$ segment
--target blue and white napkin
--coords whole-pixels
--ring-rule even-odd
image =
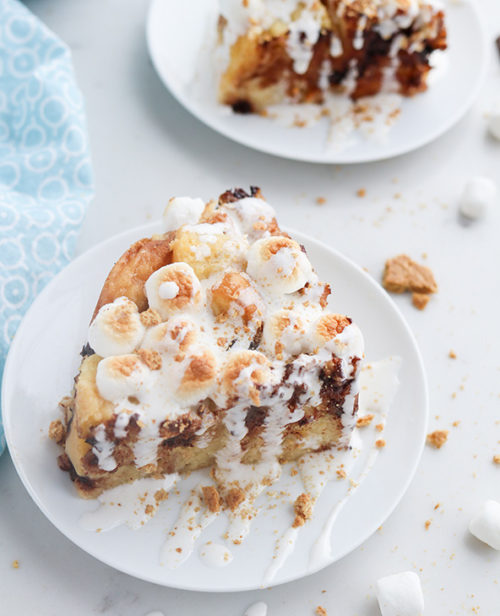
[[[93,178],[85,120],[83,98],[76,84],[69,48],[17,0],[0,0],[0,378],[2,374],[8,349],[23,316],[35,297],[51,278],[71,260],[75,242],[89,200],[93,197]],[[6,445],[0,420],[0,454]]]

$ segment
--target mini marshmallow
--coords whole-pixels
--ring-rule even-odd
[[[488,130],[491,136],[496,139],[500,141],[500,109],[494,111],[489,114],[488,121]]]
[[[155,377],[152,371],[145,366],[136,355],[122,355],[120,356],[108,357],[100,361],[97,367],[96,379],[96,383],[99,393],[103,398],[112,402],[118,402],[130,396],[135,396],[148,390],[154,383]]]
[[[185,224],[196,224],[199,220],[202,213],[205,207],[205,204],[202,199],[186,197],[171,198],[164,211],[163,216],[163,225],[165,232],[177,230],[181,226]]]
[[[197,308],[201,307],[202,293],[200,282],[190,265],[183,263],[173,263],[160,268],[149,277],[145,284],[145,290],[150,308],[156,310],[164,320],[168,319],[171,315],[190,308]]]
[[[500,550],[500,503],[492,500],[488,500],[483,503],[479,511],[469,524],[469,531],[478,539],[496,550]]]
[[[461,214],[467,218],[474,220],[482,218],[486,213],[487,209],[493,205],[497,192],[496,184],[490,179],[485,177],[473,177],[466,182],[459,204]]]
[[[424,611],[424,601],[419,576],[413,572],[407,571],[382,578],[377,581],[376,586],[376,594],[382,616],[422,616]]]
[[[275,221],[276,215],[275,211],[267,202],[262,199],[252,197],[248,197],[232,203],[226,207],[229,214],[239,228],[242,233],[247,235],[250,240],[255,240],[269,234],[267,230],[270,225]]]
[[[283,236],[271,236],[257,241],[251,246],[248,255],[247,273],[269,292],[274,295],[288,294],[300,290],[312,276],[313,272],[310,262],[298,243],[291,239]]]
[[[294,356],[298,355],[304,350],[306,342],[306,334],[309,324],[307,318],[308,315],[303,311],[282,309],[275,312],[267,317],[264,324],[263,335],[263,342],[268,351],[277,355]]]
[[[98,355],[105,357],[130,353],[138,347],[145,333],[145,328],[141,321],[136,303],[125,297],[119,297],[112,303],[102,306],[89,328],[88,338],[90,346]]]
[[[147,331],[142,344],[142,348],[152,349],[162,353],[173,355],[180,353],[184,353],[197,339],[199,334],[199,327],[195,322],[187,318],[178,315],[172,317],[166,322],[151,328]]]

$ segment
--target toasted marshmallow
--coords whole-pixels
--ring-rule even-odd
[[[479,511],[469,524],[469,531],[478,539],[496,550],[500,550],[500,503],[492,500],[488,500],[483,503]]]
[[[265,322],[263,332],[263,342],[267,350],[271,353],[275,354],[278,359],[286,357],[299,355],[305,349],[308,324],[307,316],[303,311],[295,310],[281,309],[268,316]]]
[[[313,351],[326,345],[343,332],[345,328],[351,324],[351,320],[347,316],[332,314],[324,314],[314,321],[309,331],[308,340],[309,348]]]
[[[243,234],[246,234],[250,241],[254,241],[260,238],[268,236],[270,232],[277,229],[276,212],[267,202],[262,199],[253,197],[249,197],[225,205],[224,208],[229,214]]]
[[[376,594],[382,616],[423,616],[424,610],[424,601],[419,576],[413,572],[408,571],[392,575],[379,579],[376,584]]]
[[[140,359],[137,355],[130,355],[125,355],[108,357],[100,361],[97,368],[96,379],[96,384],[101,397],[112,402],[117,402],[131,396],[136,396],[149,390],[155,380],[155,375]]]
[[[271,367],[271,363],[264,354],[256,351],[244,350],[232,352],[223,369],[221,381],[221,391],[228,401],[233,400],[237,398],[250,401],[255,406],[260,406],[260,390],[262,385],[269,384],[272,378]]]
[[[313,272],[310,262],[298,243],[291,239],[283,236],[272,236],[257,241],[251,246],[248,255],[247,273],[266,289],[269,294],[280,295],[284,293],[292,293],[302,288],[311,277]]]
[[[225,273],[221,279],[212,286],[210,295],[211,299],[211,306],[213,314],[221,319],[240,317],[246,326],[251,320],[259,320],[263,315],[265,308],[262,298],[249,279],[245,274],[233,271],[230,271]]]
[[[491,136],[496,139],[500,141],[500,109],[490,112],[488,119],[488,130]]]
[[[167,322],[158,325],[148,330],[144,338],[142,346],[159,352],[174,355],[180,353],[184,353],[197,341],[199,333],[199,327],[195,322],[188,318],[179,315],[170,318]]]
[[[494,203],[497,193],[497,187],[494,181],[486,177],[473,177],[467,181],[460,199],[459,206],[461,214],[467,218],[473,220],[483,218],[487,211]]]
[[[201,307],[202,301],[202,291],[200,283],[192,268],[187,263],[173,263],[159,269],[150,276],[146,282],[145,288],[149,306],[158,312],[163,319],[167,319],[179,311],[185,311],[190,308],[197,309]]]
[[[205,204],[202,199],[186,197],[177,197],[169,200],[163,214],[163,227],[165,232],[176,230],[183,225],[188,224],[196,224],[199,220],[202,213],[205,207]]]
[[[216,359],[212,351],[207,347],[199,347],[195,352],[186,358],[186,367],[181,381],[176,391],[176,397],[181,400],[186,404],[193,404],[202,400],[210,394],[216,384],[217,370],[217,364]]]
[[[227,220],[226,222],[203,223],[195,225],[185,225],[176,233],[176,237],[172,244],[174,260],[190,264],[197,275],[200,279],[205,279],[215,273],[230,268],[242,270],[246,263],[246,252],[249,246],[246,238],[239,233],[231,221]]]
[[[119,297],[112,303],[102,306],[89,328],[89,344],[98,355],[105,357],[130,353],[138,347],[145,333],[145,328],[141,321],[136,303],[125,297]]]

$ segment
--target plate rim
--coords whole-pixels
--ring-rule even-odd
[[[186,95],[181,87],[175,86],[175,80],[169,80],[162,67],[153,42],[155,38],[153,34],[156,14],[160,6],[172,0],[150,0],[145,23],[145,35],[149,58],[160,81],[178,103],[199,121],[226,138],[247,148],[283,159],[318,164],[340,164],[351,165],[382,161],[396,158],[417,150],[435,141],[459,123],[474,104],[485,81],[491,55],[491,51],[489,47],[483,13],[476,3],[467,3],[466,8],[471,10],[480,34],[480,42],[481,60],[473,86],[462,99],[461,105],[455,109],[455,113],[449,114],[447,121],[430,133],[414,140],[410,145],[404,144],[390,152],[381,151],[380,155],[352,156],[335,154],[328,156],[303,155],[300,151],[287,153],[275,148],[270,144],[263,147],[254,144],[250,144],[240,137],[237,131],[232,130],[223,124],[219,124],[212,114],[203,114],[199,112],[191,97]],[[452,11],[464,7],[451,7]]]
[[[29,495],[48,521],[65,537],[84,552],[111,568],[141,580],[164,587],[196,592],[224,593],[263,590],[262,586],[221,587],[201,588],[175,583],[170,585],[167,578],[164,583],[145,574],[138,573],[124,565],[119,565],[87,548],[83,543],[58,525],[38,494],[27,473],[13,442],[11,423],[12,413],[7,411],[7,385],[11,373],[19,337],[15,336],[8,353],[1,384],[1,408],[7,447],[16,472]],[[305,239],[306,244],[314,244],[322,250],[332,254],[346,265],[355,269],[375,291],[383,296],[407,334],[417,361],[418,377],[422,386],[422,427],[418,439],[419,444],[412,464],[400,489],[392,499],[392,504],[384,514],[383,524],[392,515],[406,493],[418,469],[424,448],[430,413],[428,380],[422,355],[416,339],[406,319],[392,298],[376,281],[356,263],[336,249],[317,239],[288,227],[281,228],[302,243]],[[18,331],[25,327],[31,314],[36,312],[40,299],[51,293],[52,287],[56,286],[61,275],[76,263],[81,263],[88,259],[105,246],[133,234],[138,239],[145,233],[150,235],[158,231],[161,222],[155,221],[125,230],[96,244],[78,256],[52,278],[36,298],[24,316],[19,326]],[[293,575],[269,584],[268,588],[304,579],[339,561],[365,543],[375,532],[380,522],[376,523],[355,542],[329,562],[305,571],[300,575]]]

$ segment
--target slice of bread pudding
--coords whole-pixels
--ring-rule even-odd
[[[324,103],[329,94],[345,93],[354,100],[382,92],[410,96],[425,90],[433,52],[446,49],[446,31],[443,12],[436,0],[222,0],[218,30],[221,76],[219,84],[219,101],[242,113],[264,112],[268,106],[283,103]]]
[[[359,330],[348,317],[330,312],[326,306],[331,287],[318,279],[303,247],[278,227],[274,211],[256,188],[251,188],[251,195],[237,188],[206,204],[201,199],[173,198],[164,212],[164,234],[138,241],[123,254],[108,275],[95,310],[72,395],[63,401],[65,430],[51,429],[65,449],[59,460],[60,467],[69,471],[82,498],[94,498],[106,489],[141,478],[210,467],[221,494],[234,489],[246,490],[251,482],[271,483],[280,473],[280,464],[310,452],[348,444],[357,409],[357,377],[363,353],[363,341]]]

